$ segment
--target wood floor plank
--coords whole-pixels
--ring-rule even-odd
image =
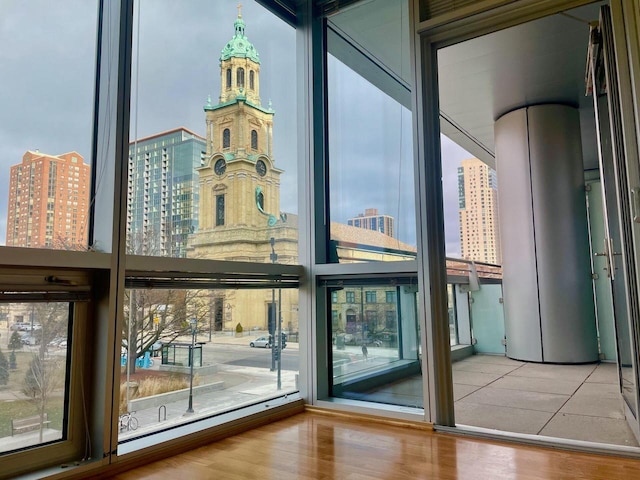
[[[248,479],[346,480],[485,479],[497,480],[508,479],[530,480],[583,479],[605,480],[618,479],[640,479],[640,461],[613,456],[593,455],[491,441],[434,432],[427,430],[373,422],[341,416],[324,415],[316,412],[306,412],[199,448],[109,477],[117,480]]]

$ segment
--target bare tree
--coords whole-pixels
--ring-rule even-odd
[[[31,362],[24,378],[22,391],[36,407],[40,418],[40,442],[43,442],[44,416],[51,396],[65,384],[64,358],[47,356],[47,344],[50,339],[67,331],[69,316],[69,305],[65,302],[58,303],[33,303],[31,314],[33,319],[38,321],[41,327],[38,331],[32,330],[32,334],[39,342],[39,348],[33,355]]]
[[[134,359],[142,357],[156,342],[170,343],[182,336],[189,335],[191,326],[190,320],[195,318],[198,325],[208,324],[212,307],[208,297],[203,290],[176,290],[158,289],[154,290],[130,289],[125,292],[125,308],[123,322],[122,349],[127,352],[127,367],[130,374],[135,372],[135,363]]]

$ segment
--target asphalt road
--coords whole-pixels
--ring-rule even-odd
[[[203,344],[203,364],[209,364],[216,363],[240,366],[267,368],[271,368],[271,360],[272,350],[264,348],[253,348],[248,346],[248,341],[246,345]],[[299,371],[298,349],[293,349],[285,348],[282,355],[283,360],[282,365],[283,370]]]

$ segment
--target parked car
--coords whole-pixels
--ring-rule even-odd
[[[259,337],[254,340],[250,342],[249,346],[252,347],[256,347],[271,348],[271,344],[268,336],[261,336],[263,337]]]
[[[366,338],[361,342],[365,345],[373,346],[377,347],[381,347],[383,342],[380,340],[369,337],[367,338]]]
[[[58,347],[60,343],[66,340],[66,337],[56,337],[48,343],[48,346],[54,347]]]
[[[26,331],[31,329],[31,327],[30,323],[22,322],[17,322],[13,324],[12,324],[10,328],[11,330],[18,331]]]
[[[32,336],[28,335],[30,336],[22,336],[21,341],[24,345],[28,345],[32,346],[36,345],[40,343],[40,340],[36,337]]]

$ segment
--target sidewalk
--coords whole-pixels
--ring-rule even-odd
[[[220,365],[220,374],[232,376],[236,379],[241,378],[245,381],[219,390],[203,393],[193,392],[193,414],[186,413],[188,406],[188,400],[183,400],[167,403],[163,407],[154,407],[135,412],[134,416],[138,421],[138,428],[134,431],[120,431],[119,440],[123,440],[188,422],[239,407],[296,391],[296,372],[288,371],[282,371],[281,378],[281,391],[276,390],[277,373],[261,368]]]

